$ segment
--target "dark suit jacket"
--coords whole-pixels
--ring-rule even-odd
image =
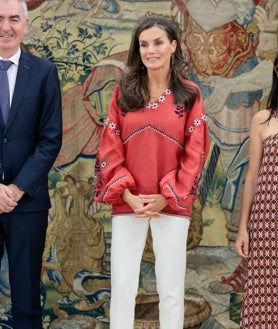
[[[52,166],[57,156],[61,146],[62,140],[62,124],[61,95],[60,88],[56,66],[52,63],[28,53],[22,51],[20,59],[14,92],[10,111],[6,127],[3,123],[2,118],[0,118],[0,182],[7,184],[13,183],[25,191],[25,194],[14,211],[19,212],[29,212],[46,210],[50,207],[50,203],[48,191],[48,173]]]

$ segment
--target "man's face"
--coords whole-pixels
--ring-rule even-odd
[[[24,15],[21,5],[17,0],[0,0],[0,54],[3,58],[7,58],[11,56],[16,53],[19,47],[23,37],[26,32],[28,23],[28,19]]]

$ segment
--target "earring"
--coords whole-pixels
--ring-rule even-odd
[[[171,63],[173,67],[174,65],[174,52],[172,52],[171,59]]]

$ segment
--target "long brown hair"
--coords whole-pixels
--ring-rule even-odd
[[[184,57],[177,31],[178,30],[172,21],[163,16],[149,16],[140,20],[133,33],[130,45],[127,61],[128,72],[124,75],[120,81],[121,90],[121,94],[118,100],[118,104],[121,108],[123,112],[130,112],[135,111],[145,106],[149,101],[150,97],[148,87],[148,81],[147,70],[142,61],[140,55],[139,35],[145,30],[155,26],[159,27],[165,31],[170,42],[176,40],[177,44],[175,52],[172,55],[169,78],[169,87],[173,93],[176,101],[183,104],[186,110],[190,110],[195,102],[196,97],[199,97],[199,90],[195,87],[186,83],[184,80],[186,79],[186,70],[187,64]]]
[[[271,90],[269,95],[267,104],[267,108],[273,110],[278,110],[278,54],[277,54],[274,61],[273,71],[272,80],[272,85]]]

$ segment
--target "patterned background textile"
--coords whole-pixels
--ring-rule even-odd
[[[94,166],[97,149],[111,94],[117,80],[123,72],[132,29],[139,17],[149,13],[159,13],[174,19],[180,29],[184,50],[188,59],[188,76],[199,85],[202,91],[209,120],[211,139],[211,152],[207,162],[196,202],[188,242],[189,251],[197,247],[211,248],[232,246],[235,239],[239,220],[240,196],[248,162],[248,138],[250,121],[254,113],[265,107],[271,81],[272,62],[277,51],[278,4],[276,0],[162,0],[158,1],[108,0],[27,0],[30,14],[30,23],[28,32],[24,39],[23,44],[27,51],[49,59],[57,65],[61,82],[63,101],[63,147],[49,175],[49,189],[52,203],[42,269],[42,302],[44,306],[44,328],[83,328],[84,323],[89,323],[92,328],[108,328],[108,318],[110,291],[110,265],[109,261],[111,233],[110,220],[110,207],[92,201]],[[0,273],[0,324],[4,328],[10,328],[10,306],[7,266],[7,260],[5,256]],[[149,276],[153,274],[153,257],[150,238],[147,242],[142,264],[140,293],[153,292],[147,284]],[[223,280],[236,292],[242,290],[242,282],[237,283],[236,277],[242,278],[244,264],[238,264],[230,278]],[[267,27],[276,25],[276,30]]]

